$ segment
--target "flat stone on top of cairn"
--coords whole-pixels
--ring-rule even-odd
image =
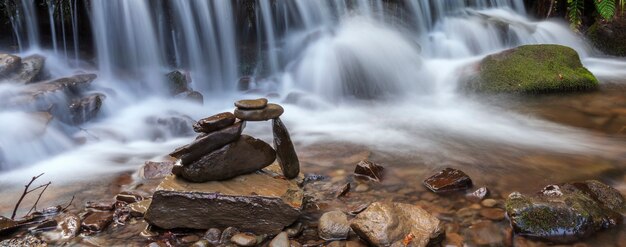
[[[260,98],[258,99],[254,99],[240,100],[234,103],[236,107],[240,109],[251,110],[262,109],[266,107],[269,101],[265,98]]]
[[[269,103],[265,108],[252,110],[239,108],[235,109],[234,114],[238,118],[247,121],[265,121],[277,118],[281,116],[284,112],[283,107],[277,104],[273,104]]]

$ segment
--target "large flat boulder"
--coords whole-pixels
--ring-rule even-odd
[[[225,181],[216,181],[201,183],[191,183],[172,175],[166,177],[156,190],[153,196],[151,205],[146,213],[145,219],[152,224],[165,229],[183,228],[200,229],[235,227],[243,231],[252,232],[256,234],[279,234],[283,228],[293,223],[300,215],[303,205],[303,191],[294,180],[288,180],[270,175],[264,171],[251,174],[244,175]]]
[[[470,90],[483,93],[537,93],[560,92],[589,90],[597,88],[599,83],[593,74],[584,67],[577,52],[569,47],[558,45],[525,45],[487,56],[479,63],[477,74],[470,79],[468,86]]]

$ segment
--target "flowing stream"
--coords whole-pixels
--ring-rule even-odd
[[[622,84],[626,75],[626,61],[603,57],[563,23],[555,20],[532,20],[526,13],[522,0],[432,1],[408,0],[389,3],[379,0],[204,1],[92,0],[89,11],[94,40],[95,65],[78,61],[80,44],[76,0],[58,7],[69,10],[61,23],[50,14],[50,27],[38,26],[32,1],[22,1],[12,18],[13,33],[19,44],[20,55],[43,54],[47,57],[46,67],[52,78],[68,76],[81,71],[98,73],[96,84],[107,96],[100,117],[78,127],[65,124],[54,119],[50,122],[19,110],[0,110],[0,146],[4,160],[0,167],[0,181],[10,184],[22,184],[25,178],[44,171],[52,181],[69,181],[85,179],[102,174],[134,169],[145,160],[160,159],[176,147],[190,141],[193,137],[180,135],[167,126],[156,125],[148,119],[184,115],[197,119],[219,112],[233,110],[232,102],[237,99],[270,96],[270,101],[282,103],[287,110],[283,117],[300,148],[327,142],[344,143],[401,156],[415,153],[449,155],[450,160],[464,160],[463,152],[451,147],[461,145],[473,154],[489,146],[504,146],[516,149],[600,157],[623,164],[624,141],[601,133],[548,121],[539,116],[510,109],[508,100],[484,100],[459,92],[459,82],[463,69],[489,54],[524,44],[563,44],[577,50],[586,66],[603,81],[615,80]],[[204,106],[168,97],[163,75],[174,68],[189,70],[193,88],[204,94]],[[251,124],[246,131],[267,139],[271,138],[269,128],[263,124]],[[0,95],[10,95],[21,90],[21,86],[0,83]],[[245,92],[236,90],[240,76],[251,76],[251,88]],[[49,41],[38,32],[49,27],[53,35]],[[251,28],[250,20],[256,21],[256,29]],[[478,167],[486,172],[490,166]],[[42,48],[51,43],[52,49]]]

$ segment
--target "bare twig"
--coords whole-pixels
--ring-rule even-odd
[[[66,210],[72,203],[75,198],[75,195],[73,195],[70,201],[61,211],[62,212]]]
[[[26,185],[25,186],[24,192],[23,192],[15,206],[15,207],[12,213],[11,219],[14,220],[15,218],[16,213],[19,207],[19,206],[24,198],[29,192],[28,189],[34,181],[43,175],[45,174],[43,173],[42,173],[37,176],[32,177],[31,181]]]
[[[41,197],[46,190],[51,184],[51,182],[48,182],[48,183],[37,188],[43,187],[43,190],[40,192],[36,201],[26,215],[30,214],[32,212],[37,210],[37,205],[41,198]],[[37,189],[34,189],[30,191],[33,191]]]

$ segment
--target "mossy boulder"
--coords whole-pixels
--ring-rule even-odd
[[[616,226],[622,219],[625,206],[624,199],[618,191],[598,181],[586,181],[554,185],[549,185],[536,195],[528,196],[515,192],[510,195],[506,202],[506,211],[516,234],[531,238],[557,243],[570,243],[578,241],[591,235],[598,231]]]
[[[610,22],[599,21],[595,23],[587,30],[586,35],[593,45],[598,49],[608,55],[617,56],[626,56],[626,17],[622,17]]]
[[[469,81],[469,89],[476,92],[493,93],[539,93],[562,92],[590,90],[598,87],[598,81],[592,73],[583,66],[577,52],[571,48],[559,45],[525,45],[487,56],[479,63],[478,72]]]

